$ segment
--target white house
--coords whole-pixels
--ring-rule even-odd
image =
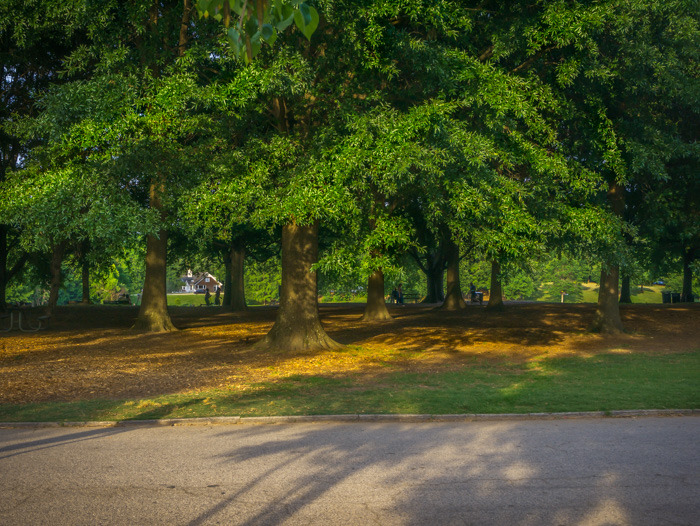
[[[192,271],[188,269],[187,275],[180,277],[184,284],[182,287],[182,292],[189,293],[195,293],[199,292],[203,293],[208,289],[211,294],[215,293],[217,288],[221,288],[223,291],[223,283],[219,282],[214,276],[207,272],[199,273],[193,275]]]

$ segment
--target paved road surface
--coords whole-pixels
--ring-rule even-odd
[[[0,429],[0,525],[120,524],[363,525],[433,525],[466,524],[533,525],[700,524],[700,416],[687,417],[438,423],[347,423],[165,427]]]

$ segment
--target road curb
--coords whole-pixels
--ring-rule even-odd
[[[655,409],[651,410],[624,410],[581,412],[488,414],[449,414],[443,415],[421,414],[365,414],[278,416],[262,417],[242,417],[238,416],[136,420],[110,421],[50,422],[0,422],[0,429],[17,428],[48,428],[79,427],[92,428],[121,427],[231,425],[268,425],[314,423],[443,423],[499,421],[550,420],[561,420],[593,418],[624,418],[690,416],[700,415],[700,409]]]

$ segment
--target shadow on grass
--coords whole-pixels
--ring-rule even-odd
[[[198,391],[192,394],[164,395],[141,401],[94,400],[71,402],[18,405],[0,404],[0,421],[161,419],[209,416],[253,416],[380,413],[430,414],[560,412],[569,411],[603,411],[623,409],[692,409],[700,407],[700,391],[696,385],[700,373],[700,353],[686,353],[651,356],[628,354],[597,355],[589,358],[579,357],[547,358],[532,362],[492,364],[477,360],[459,369],[427,372],[404,372],[346,373],[329,376],[298,374],[252,385],[247,388]]]
[[[446,313],[421,305],[394,306],[389,308],[396,319],[386,323],[365,324],[359,321],[363,306],[351,305],[322,307],[322,320],[330,336],[349,346],[337,352],[260,353],[251,348],[251,344],[264,335],[274,319],[275,308],[252,309],[245,313],[227,313],[217,308],[199,315],[197,308],[178,311],[193,327],[176,333],[156,334],[137,334],[119,326],[137,311],[129,307],[67,307],[62,310],[74,320],[58,330],[30,334],[14,333],[0,337],[0,396],[6,403],[107,398],[144,398],[186,391],[209,390],[216,386],[231,385],[243,370],[247,376],[244,383],[298,368],[319,358],[339,375],[348,363],[366,373],[377,374],[377,369],[399,369],[457,367],[473,358],[490,356],[493,361],[519,360],[526,363],[550,351],[558,352],[563,348],[572,354],[593,355],[609,349],[670,352],[688,350],[689,341],[697,347],[697,306],[623,306],[622,312],[626,324],[634,334],[611,337],[587,334],[585,330],[592,319],[595,307],[588,305],[538,304],[509,305],[504,313],[489,313],[479,306],[471,306],[459,312]],[[108,323],[111,314],[126,317],[112,321],[112,328],[91,329],[94,323]],[[374,354],[371,358],[363,359],[363,348]]]

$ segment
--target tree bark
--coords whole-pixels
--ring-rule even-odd
[[[595,317],[590,331],[606,333],[621,333],[623,329],[619,308],[619,265],[613,262],[602,266],[598,300]],[[611,183],[607,194],[607,198],[613,212],[619,218],[623,217],[625,205],[624,200],[624,188],[616,183]]]
[[[191,0],[183,0],[183,13],[181,18],[181,22],[179,34],[178,51],[178,56],[180,57],[184,56],[189,38],[188,35],[188,26],[189,26],[192,9]]]
[[[256,348],[265,350],[308,351],[337,348],[341,346],[328,336],[321,325],[318,311],[317,274],[311,271],[312,265],[317,261],[318,247],[318,224],[300,226],[294,222],[284,226],[282,230],[282,278],[280,304],[275,323],[266,336],[256,344]]]
[[[493,311],[494,310],[499,311],[504,309],[501,279],[501,268],[500,264],[497,260],[493,260],[492,264],[490,285],[489,300],[486,308]]]
[[[426,257],[426,264],[424,270],[426,275],[427,285],[427,293],[423,303],[439,303],[443,302],[445,298],[443,286],[443,282],[445,266],[445,258],[442,249],[438,248],[435,252],[429,253]]]
[[[601,271],[600,283],[597,307],[594,322],[590,331],[612,334],[623,332],[623,327],[620,315],[618,297],[619,275],[619,266],[613,265],[608,268],[603,267]]]
[[[681,296],[681,302],[687,302],[692,301],[693,297],[692,286],[692,280],[693,274],[691,265],[695,258],[695,250],[692,248],[686,248],[683,252],[683,280]]]
[[[632,304],[631,295],[631,283],[630,276],[623,273],[621,281],[621,286],[619,303]]]
[[[7,230],[6,226],[0,224],[0,312],[4,312],[7,308],[6,299],[6,293],[8,280],[7,271],[8,252],[7,235]]]
[[[445,300],[441,308],[445,310],[459,310],[466,307],[461,288],[459,272],[459,251],[458,247],[454,241],[450,239],[446,245],[447,273],[447,288]]]
[[[370,322],[391,320],[392,318],[387,309],[384,295],[385,289],[385,280],[382,268],[378,268],[368,277],[367,296],[367,300],[362,320]],[[370,211],[369,226],[372,232],[376,231],[377,219],[377,214],[384,211],[385,196],[381,194],[375,186],[371,185],[373,197],[373,203]],[[374,249],[370,254],[375,257],[380,255],[379,249]]]
[[[230,307],[233,311],[243,311],[247,309],[245,297],[244,269],[245,257],[245,246],[238,244],[232,244],[229,255],[230,265],[231,298]]]
[[[85,254],[83,254],[82,269],[81,275],[82,287],[82,303],[87,304],[91,303],[90,298],[90,274],[89,263]]]
[[[368,279],[368,286],[367,301],[362,320],[371,322],[378,321],[384,321],[392,319],[386,305],[384,292],[385,290],[385,281],[383,271],[377,268]]]
[[[224,260],[225,269],[224,286],[222,305],[224,308],[231,309],[232,284],[232,277],[231,279],[232,270],[231,257],[225,257]]]
[[[61,268],[66,246],[66,242],[62,242],[53,246],[50,267],[50,272],[51,278],[49,298],[46,313],[50,315],[57,304],[59,294],[59,290],[62,283]]]
[[[140,309],[133,329],[146,332],[164,332],[176,330],[170,318],[167,306],[166,272],[167,252],[167,231],[161,227],[158,237],[147,235],[146,272]],[[160,192],[163,190],[152,183],[150,190],[151,206],[161,212],[161,220],[166,216],[160,199]]]

